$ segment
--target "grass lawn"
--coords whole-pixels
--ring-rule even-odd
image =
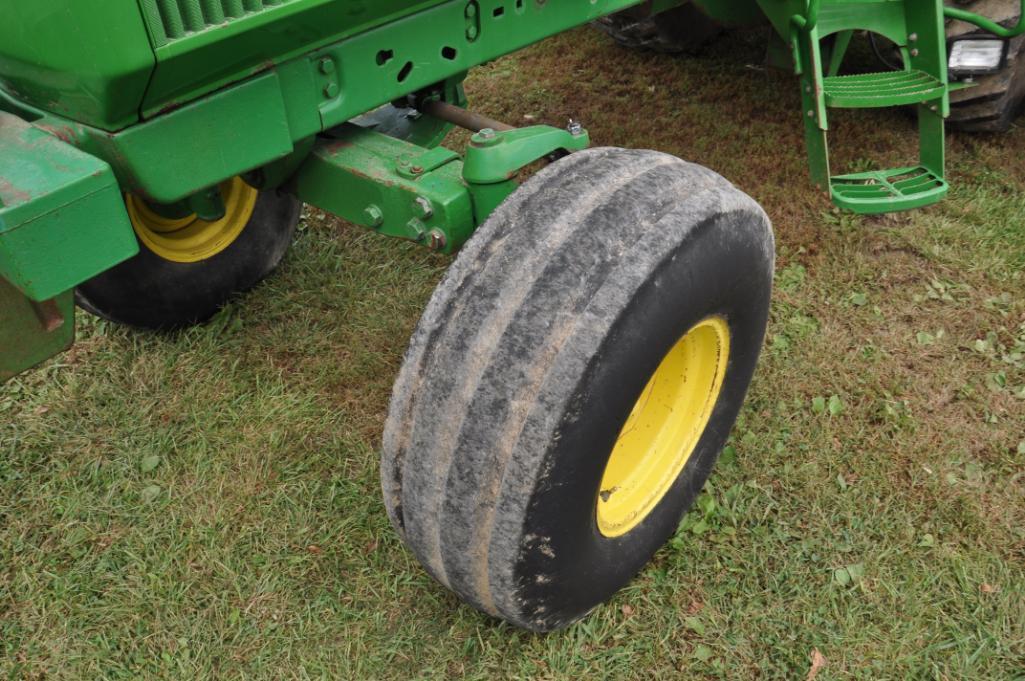
[[[380,499],[377,450],[389,395],[409,333],[448,260],[310,212],[280,273],[202,327],[170,335],[132,331],[79,314],[79,342],[71,352],[0,388],[0,678],[145,678],[805,679],[815,650],[826,660],[816,679],[1025,679],[1025,126],[1003,136],[949,136],[950,198],[936,207],[897,216],[861,218],[835,211],[807,180],[796,80],[762,67],[765,33],[729,33],[698,59],[627,52],[586,27],[476,70],[466,85],[475,108],[514,123],[584,121],[597,144],[655,148],[710,166],[762,203],[777,228],[777,288],[764,357],[723,461],[674,539],[632,584],[582,623],[548,636],[529,635],[480,615],[432,582],[392,533]],[[872,158],[892,167],[915,159],[914,121],[900,109],[834,115],[834,168],[864,169]]]

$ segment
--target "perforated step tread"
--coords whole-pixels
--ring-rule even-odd
[[[827,106],[837,108],[875,108],[906,105],[935,99],[943,95],[945,87],[941,81],[922,71],[912,70],[825,77],[823,80],[824,96]]]
[[[936,203],[946,195],[949,186],[942,177],[922,166],[917,166],[843,175],[830,178],[831,195],[836,205],[863,214],[873,214],[918,208]]]

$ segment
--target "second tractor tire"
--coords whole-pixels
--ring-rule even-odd
[[[1025,35],[1009,39],[1006,65],[996,73],[974,77],[971,87],[954,90],[950,93],[950,114],[946,121],[949,128],[969,132],[1006,132],[1025,106]],[[1017,23],[1021,8],[1017,0],[976,0],[968,2],[958,2],[957,6],[983,15],[1005,26],[1012,26]],[[980,35],[986,37],[990,35],[970,24],[959,21],[949,21],[946,27],[947,41],[967,36]]]
[[[974,86],[950,92],[950,115],[947,119],[947,124],[950,128],[967,132],[1006,132],[1025,107],[1025,35],[1010,40],[1006,66],[998,73],[976,77]]]
[[[716,173],[662,153],[603,148],[573,154],[536,174],[497,208],[466,245],[434,293],[413,336],[395,387],[383,441],[382,482],[386,508],[403,540],[435,578],[478,609],[530,630],[549,631],[576,621],[623,587],[668,539],[706,481],[740,409],[763,343],[773,276],[773,238],[769,221],[756,203]],[[670,443],[662,451],[650,443]]]
[[[273,190],[242,189],[255,193],[244,226],[227,244],[208,257],[190,257],[186,263],[166,256],[175,253],[173,246],[163,253],[140,233],[140,227],[133,218],[140,249],[137,255],[80,285],[76,291],[76,300],[80,307],[107,320],[141,328],[167,330],[189,326],[208,320],[232,297],[252,288],[276,268],[290,245],[301,214],[302,203],[293,196]],[[237,178],[232,181],[238,188],[243,181]]]
[[[628,48],[647,49],[664,53],[695,53],[716,37],[723,27],[692,4],[688,3],[655,15],[640,8],[627,9],[598,19],[594,24],[623,46]]]

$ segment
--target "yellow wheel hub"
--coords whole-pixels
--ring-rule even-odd
[[[621,536],[635,527],[648,515],[671,488],[692,454],[708,422],[721,390],[729,355],[729,329],[725,319],[712,317],[695,324],[673,347],[663,359],[640,395],[618,437],[604,472],[597,504],[597,525],[602,534],[609,537]]]
[[[240,178],[236,177],[221,184],[220,189],[225,209],[224,217],[215,221],[204,221],[193,214],[182,218],[170,218],[160,215],[142,200],[132,195],[126,197],[128,213],[137,236],[149,250],[166,260],[183,263],[193,263],[208,259],[221,252],[237,239],[252,216],[259,192]]]

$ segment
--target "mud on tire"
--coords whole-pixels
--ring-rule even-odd
[[[574,154],[539,172],[500,206],[467,244],[434,293],[415,332],[395,386],[383,440],[382,481],[387,512],[403,540],[436,579],[478,609],[528,629],[545,631],[571,624],[620,589],[670,536],[708,477],[739,410],[760,352],[767,317],[773,270],[773,239],[768,220],[756,203],[717,174],[663,153],[603,148]],[[597,528],[596,513],[604,469],[623,426],[664,355],[695,325],[714,316],[729,324],[730,348],[721,390],[688,460],[649,514],[621,536],[606,536]]]

